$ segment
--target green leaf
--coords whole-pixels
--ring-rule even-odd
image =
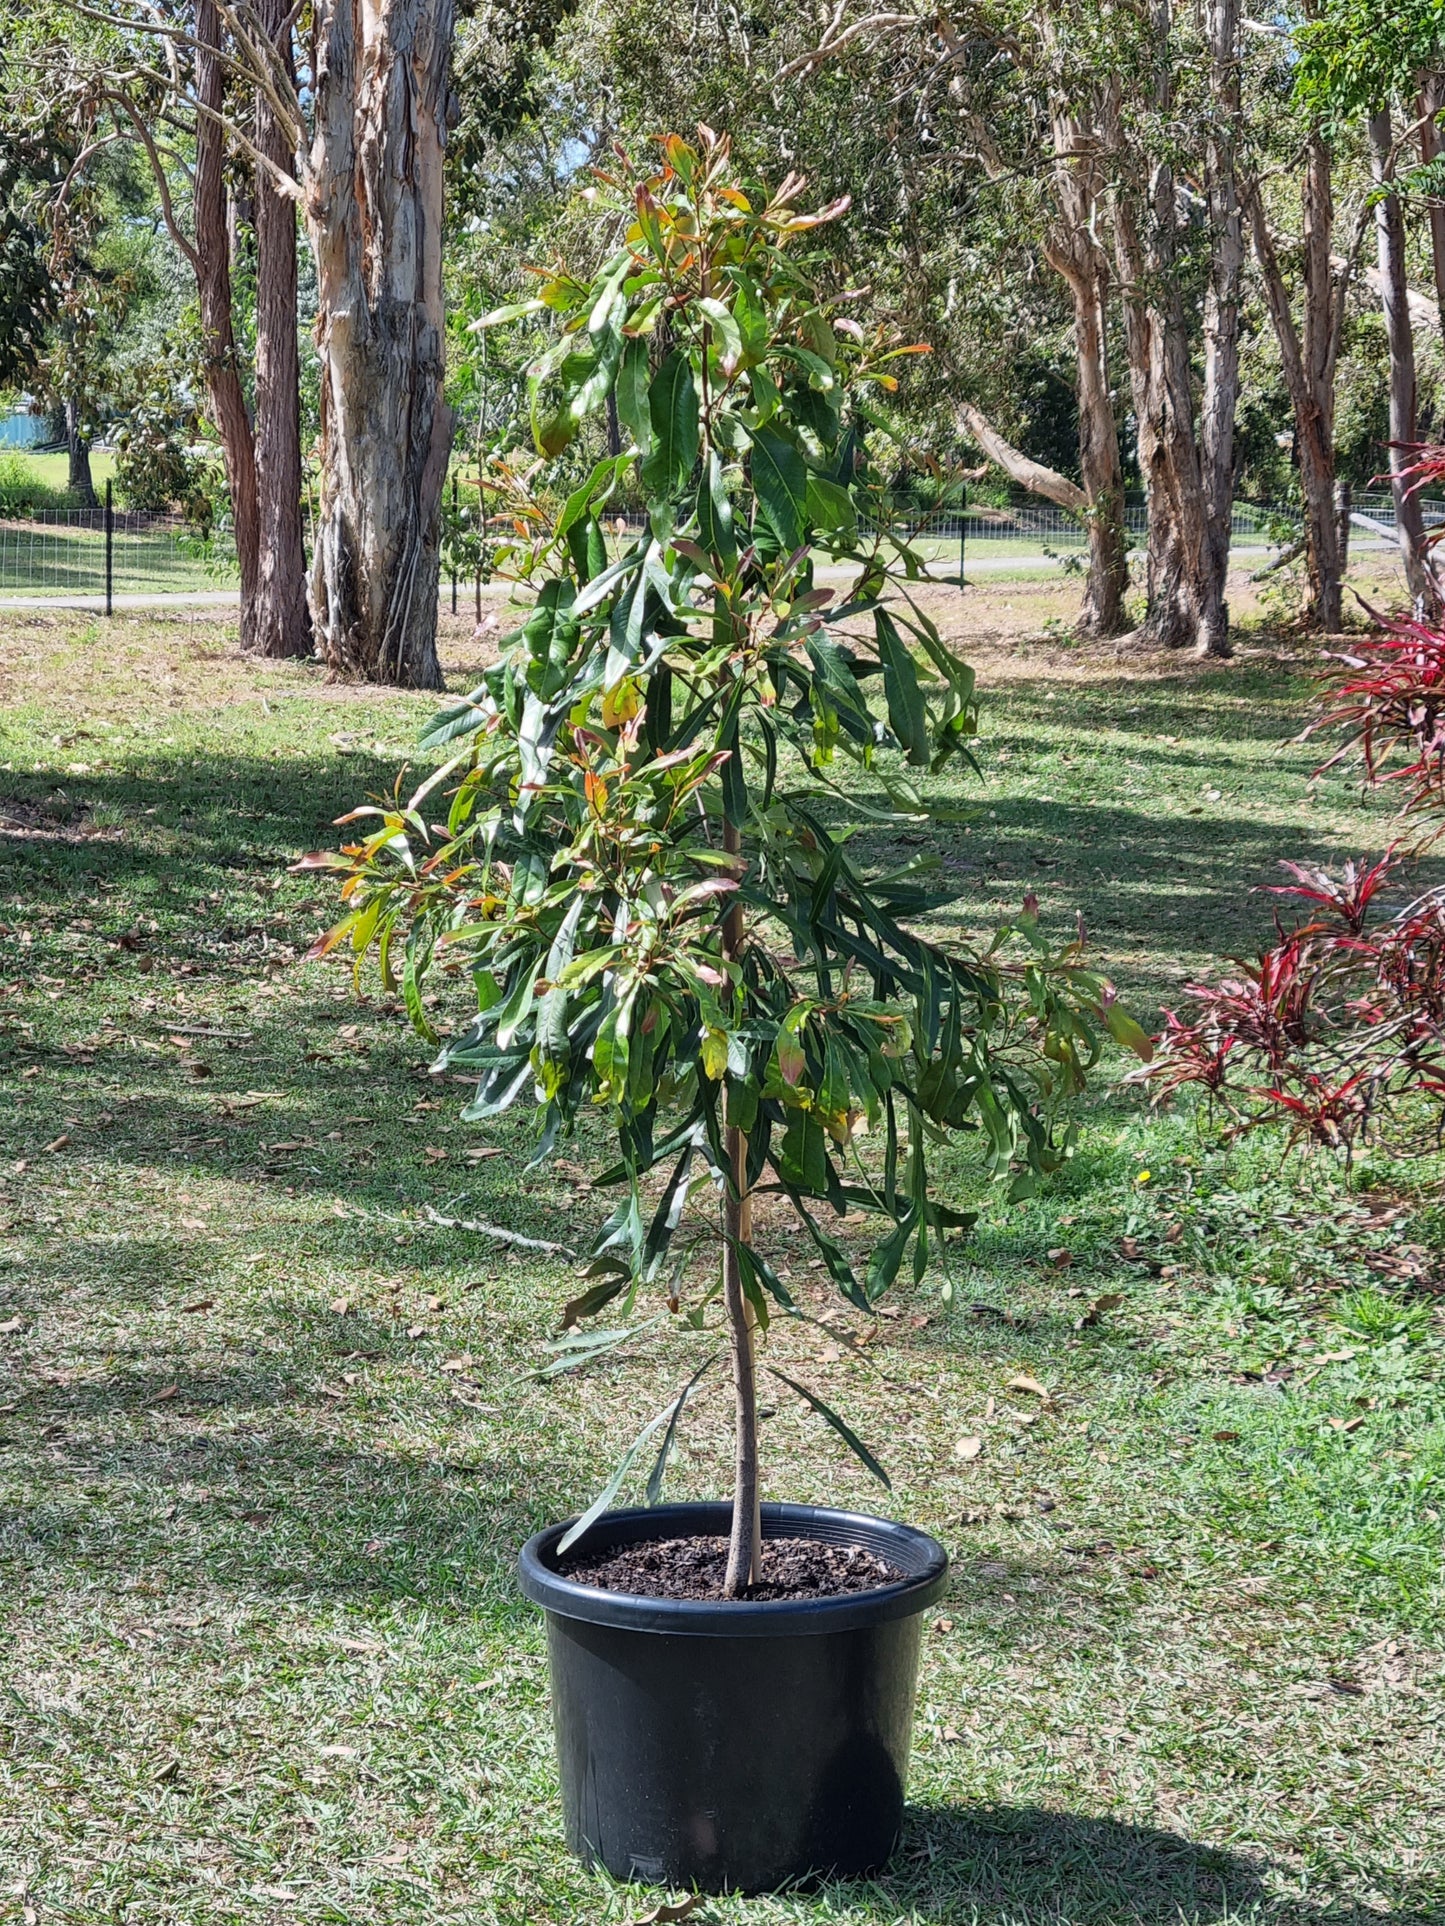
[[[714,344],[723,373],[731,374],[740,366],[744,355],[743,338],[737,322],[727,308],[717,298],[704,296],[698,302],[699,309],[706,318],[715,338]]]
[[[653,444],[642,464],[641,479],[648,496],[666,498],[687,479],[696,460],[699,446],[698,398],[691,364],[684,352],[675,349],[666,359],[653,380],[649,393],[649,410]]]
[[[847,490],[836,482],[809,472],[806,483],[806,505],[809,518],[820,529],[835,531],[851,537],[857,530],[857,515],[854,503]]]
[[[642,1451],[654,1435],[674,1418],[687,1394],[685,1389],[682,1394],[647,1424],[627,1449],[604,1488],[564,1535],[557,1547],[557,1556],[562,1556],[574,1545],[608,1508],[622,1486]]]
[[[774,1366],[766,1366],[769,1372],[791,1388],[838,1434],[869,1471],[888,1490],[892,1490],[891,1480],[878,1459],[846,1421],[812,1391]]]
[[[750,462],[752,481],[762,513],[784,552],[791,553],[803,545],[807,526],[807,471],[801,454],[791,441],[769,428],[760,428],[754,436]]]
[[[1154,1055],[1154,1045],[1152,1040],[1137,1022],[1115,1002],[1111,1002],[1104,1010],[1105,1021],[1113,1040],[1131,1051],[1145,1063],[1151,1062]]]
[[[737,552],[731,504],[725,489],[721,462],[716,450],[710,450],[707,464],[698,490],[697,513],[701,546],[710,554],[721,561],[725,572],[731,569],[736,560]]]
[[[912,658],[888,612],[881,608],[875,611],[875,633],[884,672],[884,685],[890,726],[904,749],[909,763],[918,766],[929,766],[930,752],[926,707]]]
[[[672,1408],[672,1414],[646,1487],[645,1499],[648,1506],[654,1506],[660,1502],[665,1471],[675,1438],[678,1421],[693,1389],[721,1353],[714,1353],[699,1368],[688,1382]]]
[[[631,436],[641,456],[646,457],[652,446],[652,429],[648,398],[649,376],[648,344],[643,338],[629,338],[625,344],[619,368],[615,392],[619,423]]]

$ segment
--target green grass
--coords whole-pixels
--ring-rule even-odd
[[[529,1380],[570,1272],[429,1221],[427,1207],[579,1243],[602,1212],[575,1152],[543,1175],[522,1171],[523,1116],[477,1133],[374,984],[358,1003],[344,967],[296,961],[333,906],[284,864],[333,836],[329,819],[390,779],[430,702],[327,687],[311,668],[239,662],[220,621],[8,616],[0,638],[0,1496],[0,1919],[161,1922],[624,1922],[655,1905],[574,1867],[559,1838],[540,1627],[510,1577],[522,1536],[585,1498],[694,1356],[688,1334],[544,1386]],[[1089,1101],[1081,1152],[1047,1196],[1007,1212],[991,1202],[945,1311],[935,1276],[896,1295],[863,1353],[807,1324],[774,1327],[774,1355],[854,1418],[894,1474],[890,1501],[790,1402],[764,1428],[769,1493],[889,1508],[938,1532],[955,1560],[953,1594],[927,1633],[905,1845],[879,1880],[703,1909],[718,1922],[939,1923],[1445,1921],[1445,1792],[1441,1760],[1442,1322],[1432,1288],[1445,1273],[1438,1160],[1377,1152],[1357,1171],[1282,1159],[1275,1140],[1230,1149],[1192,1113],[1151,1114],[1110,1069]],[[1389,840],[1383,809],[1336,776],[1309,786],[1300,661],[1270,646],[1223,668],[985,647],[985,787],[969,787],[967,821],[930,837],[964,889],[957,921],[976,932],[1033,886],[1054,929],[1085,915],[1098,956],[1146,1019],[1191,974],[1267,933],[1275,857],[1330,858]],[[690,1421],[676,1491],[725,1487],[725,1400],[715,1391]],[[761,1231],[810,1312],[838,1311],[801,1247],[771,1221]],[[1047,1404],[1009,1384],[1023,1373],[1051,1388]]]
[[[45,486],[62,492],[68,487],[69,475],[68,455],[64,449],[50,451],[20,450],[24,463],[33,469]],[[115,474],[115,455],[110,449],[92,450],[90,461],[92,479],[98,491],[103,489],[104,481]]]

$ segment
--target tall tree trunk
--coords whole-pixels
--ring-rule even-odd
[[[1161,156],[1126,151],[1116,199],[1114,226],[1138,434],[1139,463],[1148,496],[1147,605],[1143,637],[1158,647],[1219,646],[1218,629],[1206,620],[1212,608],[1208,504],[1195,425],[1189,331],[1180,284],[1177,241],[1176,181],[1172,167]],[[1154,44],[1154,107],[1165,121],[1173,113],[1173,17],[1171,0],[1151,0],[1150,19]]]
[[[64,404],[67,449],[68,493],[81,508],[93,508],[98,504],[90,465],[90,441],[80,431],[80,411],[77,401],[68,398]]]
[[[1060,220],[1044,241],[1045,256],[1069,288],[1074,318],[1079,458],[1089,555],[1085,594],[1077,625],[1082,636],[1101,638],[1116,636],[1128,628],[1126,601],[1129,582],[1122,465],[1107,366],[1108,261],[1095,235],[1098,214],[1097,139],[1086,136],[1071,106],[1059,98],[1053,109],[1053,193]]]
[[[258,502],[258,586],[253,645],[259,654],[270,657],[309,656],[313,638],[307,595],[302,515],[297,294],[297,214],[295,204],[259,166],[255,186],[255,228],[257,249],[255,454]],[[258,97],[256,138],[258,149],[287,174],[294,174],[295,160],[288,137],[262,94]],[[258,0],[260,23],[288,66],[291,10],[287,0]]]
[[[1198,643],[1202,654],[1229,654],[1226,592],[1234,492],[1234,424],[1239,392],[1240,324],[1244,257],[1244,231],[1237,177],[1237,149],[1242,125],[1239,62],[1239,0],[1204,0],[1204,25],[1210,65],[1210,104],[1206,140],[1206,172],[1210,222],[1210,273],[1204,313],[1204,376],[1199,438],[1206,530],[1200,598]]]
[[[204,371],[213,418],[221,444],[231,502],[241,588],[241,647],[252,646],[259,570],[259,528],[253,431],[240,379],[238,355],[234,336],[225,178],[224,131],[219,117],[224,109],[225,85],[220,16],[215,0],[198,0],[195,19],[195,78],[198,103],[194,183],[195,265],[201,316]]]
[[[1432,74],[1427,76],[1422,87],[1419,105],[1421,119],[1420,140],[1422,158],[1426,165],[1440,159],[1445,152],[1438,117],[1445,106],[1445,74]],[[1437,192],[1431,195],[1427,203],[1437,309],[1442,336],[1445,337],[1445,197]]]
[[[334,672],[362,679],[435,690],[444,686],[436,650],[440,546],[440,501],[451,442],[452,417],[443,397],[442,202],[454,0],[382,0],[363,10],[343,0],[319,0],[314,10],[314,135],[307,180],[307,221],[318,274],[318,343],[321,361],[321,488],[312,576],[312,610],[320,646]]]
[[[1419,499],[1403,472],[1411,459],[1405,449],[1417,439],[1416,376],[1406,274],[1404,222],[1399,197],[1393,189],[1394,161],[1391,116],[1388,105],[1371,114],[1368,127],[1373,175],[1379,194],[1375,208],[1378,258],[1389,360],[1390,467],[1399,545],[1407,586],[1417,608],[1429,607],[1437,598],[1426,557],[1424,523]]]
[[[1335,489],[1334,428],[1334,386],[1342,302],[1337,301],[1331,258],[1333,226],[1332,167],[1329,147],[1316,127],[1309,137],[1301,186],[1303,258],[1302,326],[1298,328],[1259,188],[1251,190],[1248,207],[1252,236],[1294,415],[1303,494],[1309,619],[1317,627],[1331,634],[1341,629],[1343,564]]]

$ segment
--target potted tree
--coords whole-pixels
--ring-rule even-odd
[[[799,1310],[753,1227],[760,1192],[789,1206],[844,1297],[866,1315],[906,1265],[916,1280],[975,1219],[934,1194],[929,1153],[950,1131],[981,1130],[993,1173],[1022,1190],[1063,1155],[1050,1119],[1094,1057],[1100,1025],[1137,1047],[1144,1039],[1070,947],[1053,955],[1028,910],[979,952],[937,942],[914,925],[940,902],[937,859],[917,856],[881,874],[849,851],[857,826],[927,823],[926,778],[968,752],[976,721],[975,683],[912,596],[923,564],[890,527],[872,456],[905,344],[809,251],[809,234],[845,210],[798,211],[799,179],[766,193],[741,180],[725,140],[702,128],[694,145],[669,136],[651,165],[620,164],[591,190],[610,252],[593,275],[548,274],[535,301],[486,317],[490,325],[541,315],[555,331],[529,375],[536,457],[497,468],[492,512],[514,535],[503,564],[536,595],[479,688],[431,724],[422,745],[446,758],[408,802],[373,806],[371,834],[340,855],[348,913],[320,944],[372,948],[423,1035],[432,1035],[419,987],[439,952],[467,959],[478,1013],[438,1061],[479,1077],[468,1119],[535,1104],[541,1160],[584,1118],[610,1126],[617,1202],[561,1322],[569,1334],[647,1294],[695,1331],[701,1358],[580,1518],[542,1531],[521,1552],[521,1587],[548,1615],[556,1728],[570,1844],[617,1875],[757,1891],[815,1871],[860,1871],[887,1858],[899,1827],[922,1614],[947,1580],[943,1549],[906,1525],[806,1507],[760,1504],[758,1371],[802,1397],[886,1484],[882,1466],[840,1413],[758,1354],[772,1318]],[[702,1506],[657,1503],[684,1406],[723,1357],[736,1409],[732,1499]],[[565,492],[548,493],[585,423],[612,399],[624,442]],[[645,524],[619,543],[611,498],[625,482],[642,492]],[[645,1509],[608,1510],[644,1453],[653,1458]],[[877,1228],[860,1266],[837,1227],[860,1214]],[[422,806],[450,783],[445,823]]]

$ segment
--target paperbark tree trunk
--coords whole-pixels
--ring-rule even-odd
[[[1199,436],[1205,524],[1198,644],[1203,654],[1223,656],[1230,652],[1226,592],[1234,492],[1234,424],[1239,392],[1240,325],[1244,256],[1244,230],[1237,176],[1237,153],[1241,130],[1241,97],[1239,63],[1239,0],[1205,0],[1203,16],[1210,68],[1210,102],[1205,149],[1210,228],[1210,273],[1204,313],[1204,375]]]
[[[1438,117],[1445,105],[1445,75],[1431,74],[1424,80],[1419,103],[1421,156],[1426,165],[1438,159],[1445,153]],[[1433,274],[1440,328],[1445,338],[1445,198],[1432,194],[1427,204],[1431,246]]]
[[[1408,590],[1417,608],[1426,608],[1436,601],[1435,587],[1426,556],[1424,523],[1419,499],[1404,474],[1410,458],[1405,449],[1417,439],[1416,374],[1406,275],[1404,222],[1399,197],[1393,189],[1393,135],[1388,105],[1371,114],[1368,129],[1373,176],[1378,192],[1375,212],[1379,271],[1389,360],[1390,467],[1399,547]]]
[[[1175,175],[1165,158],[1125,147],[1116,199],[1114,227],[1138,435],[1138,458],[1148,497],[1147,605],[1143,637],[1159,647],[1221,646],[1217,631],[1204,621],[1211,605],[1209,519],[1199,441],[1196,435],[1189,332],[1179,279]],[[1173,17],[1171,0],[1152,0],[1150,18],[1155,60],[1152,104],[1165,123],[1173,112]]]
[[[451,442],[452,417],[443,397],[442,199],[454,0],[383,0],[359,10],[347,0],[318,0],[314,13],[314,134],[307,176],[306,215],[318,273],[318,343],[321,360],[321,488],[311,586],[313,619],[321,649],[334,672],[359,679],[434,690],[444,686],[436,651],[441,494]]]
[[[302,515],[297,294],[297,211],[292,199],[279,190],[263,168],[257,168],[254,214],[257,256],[255,389],[256,393],[255,456],[258,509],[258,582],[252,646],[263,656],[285,658],[311,654],[312,632],[307,594]],[[256,147],[285,172],[294,175],[295,157],[288,137],[262,93],[257,102]],[[287,0],[257,0],[259,21],[289,67],[291,11]]]
[[[197,165],[195,169],[195,269],[200,310],[200,338],[210,409],[220,440],[235,533],[235,556],[241,577],[241,647],[249,650],[256,613],[256,583],[260,561],[260,524],[256,510],[256,453],[231,319],[231,243],[225,219],[225,136],[220,118],[225,107],[225,67],[222,54],[222,20],[215,0],[197,0]]]
[[[241,383],[234,329],[225,179],[225,136],[221,120],[226,92],[220,15],[215,0],[198,0],[195,22],[195,86],[201,110],[197,115],[194,178],[195,269],[201,317],[203,362],[212,415],[221,444],[231,502],[241,588],[241,645],[252,646],[259,570],[259,526],[253,429]]]
[[[1335,376],[1343,302],[1338,296],[1332,263],[1333,208],[1331,151],[1318,129],[1313,129],[1308,142],[1301,188],[1303,260],[1301,324],[1298,328],[1259,188],[1252,189],[1248,208],[1252,238],[1294,414],[1304,508],[1309,620],[1329,634],[1341,627],[1344,564],[1334,473]]]

